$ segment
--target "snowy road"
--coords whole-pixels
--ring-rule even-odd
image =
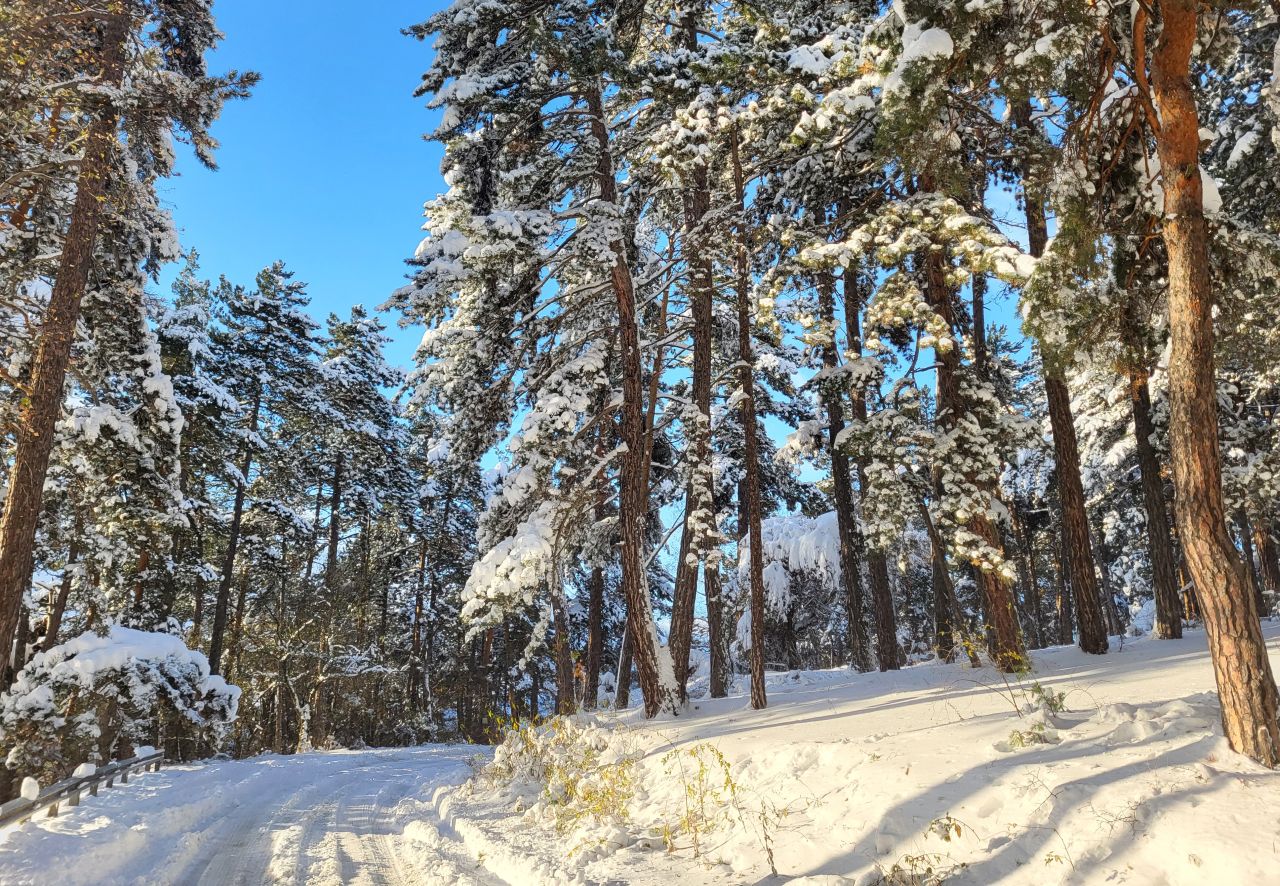
[[[0,884],[175,884],[240,884],[289,883],[397,886],[427,882],[490,882],[461,856],[453,857],[446,844],[429,847],[405,837],[405,827],[438,786],[460,782],[470,771],[465,761],[477,752],[472,747],[429,746],[415,749],[301,755],[171,768],[143,776],[120,789],[107,791],[57,819],[43,820],[6,833],[0,847]]]

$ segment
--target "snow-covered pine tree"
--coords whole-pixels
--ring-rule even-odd
[[[225,326],[216,336],[216,362],[210,374],[224,390],[235,392],[241,406],[230,432],[233,443],[218,479],[230,499],[226,534],[210,626],[209,662],[214,673],[220,673],[226,641],[232,589],[246,511],[257,504],[269,504],[269,498],[257,503],[250,495],[255,469],[285,449],[285,442],[275,432],[293,416],[317,414],[319,383],[316,334],[318,325],[306,312],[305,284],[292,280],[292,273],[278,262],[260,271],[252,291],[223,280],[214,292]]]
[[[0,660],[8,660],[23,597],[30,583],[43,486],[64,396],[64,385],[83,300],[98,268],[94,259],[108,193],[115,195],[126,213],[136,194],[154,201],[153,182],[172,171],[174,133],[191,141],[199,158],[211,165],[214,142],[207,130],[226,99],[246,95],[256,75],[209,76],[203,56],[218,38],[207,3],[113,0],[102,7],[71,1],[55,3],[17,2],[5,11],[20,26],[16,33],[54,49],[49,59],[29,69],[11,38],[0,58],[0,82],[16,84],[16,115],[29,115],[35,130],[85,127],[74,171],[74,203],[63,219],[65,226],[57,268],[49,271],[52,280],[38,338],[21,385],[25,398],[16,418],[15,444],[0,532]],[[70,157],[37,156],[31,168],[32,154],[23,151],[16,159],[20,166],[5,183],[35,193],[43,162],[55,163],[51,170],[70,178]],[[25,225],[27,216],[16,207],[7,213],[10,226],[16,218]],[[138,311],[126,305],[120,319],[133,323]],[[91,71],[80,69],[86,58],[94,59]],[[56,135],[50,141],[61,147],[63,137]]]

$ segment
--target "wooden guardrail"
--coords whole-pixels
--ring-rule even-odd
[[[17,798],[0,805],[0,828],[32,818],[38,813],[47,809],[49,817],[56,816],[63,805],[70,807],[78,806],[85,791],[95,797],[101,787],[112,788],[117,780],[122,784],[128,783],[130,772],[158,771],[163,760],[163,753],[158,751],[150,754],[112,763],[101,767],[93,774],[64,780],[41,790],[36,800]]]

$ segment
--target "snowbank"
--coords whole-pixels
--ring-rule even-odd
[[[437,790],[429,813],[411,827],[417,840],[480,860],[485,871],[509,882],[735,883],[760,881],[774,868],[783,879],[817,883],[1150,883],[1259,882],[1260,871],[1276,870],[1280,776],[1230,752],[1224,739],[1202,632],[1181,641],[1130,640],[1107,657],[1086,656],[1072,646],[1037,652],[1034,674],[1012,684],[993,672],[933,663],[890,674],[855,675],[843,670],[770,675],[770,708],[752,713],[741,696],[701,703],[675,722],[644,723],[632,712],[576,720],[501,749],[489,769],[465,785]],[[540,777],[532,760],[555,760],[550,777]],[[1275,658],[1280,625],[1264,626]],[[578,809],[564,790],[565,781],[580,786]]]

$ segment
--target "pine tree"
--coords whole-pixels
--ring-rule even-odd
[[[1256,606],[1243,566],[1227,532],[1221,482],[1221,460],[1218,440],[1210,265],[1204,191],[1200,169],[1199,119],[1190,70],[1192,53],[1200,23],[1197,5],[1181,0],[1160,2],[1161,31],[1150,60],[1151,98],[1162,114],[1155,139],[1160,161],[1164,198],[1163,238],[1169,262],[1171,441],[1179,534],[1203,609],[1222,707],[1224,730],[1233,748],[1272,768],[1280,764],[1280,726],[1276,686],[1259,626]]]
[[[272,458],[271,432],[291,415],[313,413],[317,377],[315,332],[318,326],[305,312],[305,285],[295,281],[282,264],[277,263],[259,272],[254,290],[247,291],[224,280],[215,292],[225,313],[225,328],[218,340],[217,365],[213,375],[222,388],[236,392],[240,401],[239,417],[233,430],[234,446],[226,462],[231,471],[225,479],[232,491],[226,543],[222,557],[211,625],[209,660],[213,673],[220,673],[230,611],[231,595],[246,510],[253,504],[249,496],[255,465]]]
[[[80,4],[68,4],[74,23],[67,37],[77,50],[95,59],[94,74],[101,89],[83,90],[61,114],[83,113],[89,121],[75,187],[76,194],[28,377],[22,384],[28,397],[18,416],[18,429],[3,516],[0,520],[0,660],[8,660],[22,597],[30,583],[35,538],[43,487],[64,392],[64,384],[82,302],[94,270],[94,257],[107,191],[128,191],[133,182],[121,177],[126,156],[140,167],[168,175],[172,159],[167,134],[175,129],[187,135],[203,161],[212,164],[209,126],[227,98],[246,95],[254,76],[208,77],[203,57],[217,35],[204,4],[186,3],[153,6],[132,0],[113,0],[101,14],[87,15]],[[62,16],[24,16],[41,38],[45,28],[62,28]],[[158,36],[155,52],[134,52],[148,41],[132,37],[154,27]],[[136,135],[122,142],[118,137],[121,124]],[[6,65],[13,63],[16,55],[5,53]],[[56,45],[63,39],[61,34],[49,41]]]

